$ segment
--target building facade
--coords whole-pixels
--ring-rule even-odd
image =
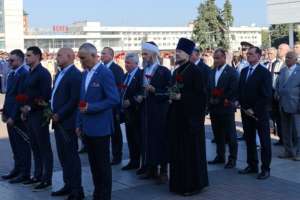
[[[11,50],[17,48],[23,49],[24,47],[24,39],[23,18],[23,1],[21,0],[0,0],[0,50],[10,51]]]
[[[25,47],[36,45],[50,52],[55,52],[62,47],[68,47],[72,48],[76,51],[82,43],[87,42],[93,43],[99,50],[106,46],[110,46],[117,51],[139,51],[141,47],[142,42],[147,41],[155,41],[161,50],[169,51],[175,49],[178,41],[182,37],[191,38],[193,28],[191,25],[184,27],[116,27],[102,26],[100,22],[91,22],[86,21],[82,22],[77,22],[67,27],[56,26],[51,29],[33,29],[25,36]],[[262,28],[256,27],[232,27],[230,30],[230,50],[238,50],[240,46],[240,41],[247,41],[257,46],[261,46],[261,34]]]

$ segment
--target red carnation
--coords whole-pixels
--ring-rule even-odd
[[[182,76],[178,74],[177,74],[175,78],[176,80],[176,82],[183,82],[183,76]]]
[[[86,102],[82,100],[79,102],[79,108],[85,108],[87,106],[87,102]]]
[[[219,97],[223,96],[224,92],[224,90],[219,88],[214,88],[212,91],[212,96],[215,97]]]
[[[27,103],[28,99],[28,96],[23,94],[20,94],[15,97],[15,98],[18,103],[23,104]]]
[[[152,75],[146,74],[145,77],[150,80],[152,77]]]
[[[224,102],[224,107],[229,107],[231,104],[231,102],[227,99],[225,99]]]
[[[123,84],[119,84],[118,87],[120,89],[126,89],[127,87],[127,85]]]

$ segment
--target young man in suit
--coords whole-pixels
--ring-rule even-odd
[[[241,106],[242,121],[247,147],[247,160],[248,166],[244,169],[239,171],[240,174],[258,173],[258,160],[256,144],[256,131],[257,129],[261,145],[261,161],[262,159],[261,172],[258,174],[257,179],[267,179],[270,175],[271,151],[271,142],[269,128],[269,109],[272,97],[272,79],[271,74],[264,66],[259,63],[261,55],[261,50],[257,47],[250,47],[247,53],[247,59],[249,63],[249,66],[244,68],[241,73],[239,83],[239,102]]]
[[[109,155],[110,137],[113,133],[113,113],[112,109],[118,105],[120,101],[119,93],[114,80],[113,73],[102,64],[98,62],[97,51],[96,47],[89,43],[84,43],[79,49],[79,53],[78,53],[82,66],[86,66],[86,70],[83,75],[80,92],[80,103],[79,108],[80,112],[78,113],[77,120],[76,131],[78,135],[84,134],[86,142],[87,150],[95,189],[93,195],[94,200],[111,200],[112,180],[112,174]]]
[[[125,85],[121,89],[121,99],[122,111],[124,115],[125,126],[126,130],[126,135],[128,143],[129,152],[130,160],[128,164],[121,169],[124,170],[136,169],[140,167],[140,154],[141,150],[140,147],[141,142],[140,119],[140,104],[136,101],[136,97],[140,94],[142,83],[142,71],[138,68],[139,60],[139,56],[135,53],[128,53],[125,57],[125,67],[127,71],[123,84]]]
[[[216,143],[217,147],[216,149],[217,155],[215,159],[207,163],[212,164],[216,164],[225,163],[225,144],[228,143],[230,153],[227,164],[226,163],[225,168],[232,168],[236,166],[237,153],[238,147],[236,137],[235,114],[235,107],[234,103],[237,99],[238,87],[238,74],[234,68],[226,64],[226,54],[225,50],[221,49],[217,49],[214,53],[214,68],[212,71],[210,78],[210,88],[209,92],[210,96],[209,107],[213,132],[216,138]],[[216,94],[215,90],[216,91],[220,91],[220,94]]]
[[[284,148],[284,153],[278,157],[283,158],[291,158],[295,161],[300,161],[300,66],[297,62],[297,54],[294,52],[289,52],[286,56],[285,62],[286,66],[280,70],[280,76],[279,74],[276,90],[277,97],[279,100],[279,104],[282,123],[282,132]]]
[[[122,134],[120,126],[121,121],[120,120],[120,104],[113,109],[114,121],[114,133],[111,137],[112,151],[113,158],[111,162],[112,165],[116,165],[121,163],[122,159],[122,155],[123,141]],[[108,47],[104,47],[101,53],[101,60],[107,68],[111,70],[114,76],[116,85],[118,86],[118,85],[122,84],[123,79],[124,75],[123,69],[117,64],[113,61],[114,56],[114,52],[112,48]],[[119,88],[119,95],[120,93],[121,92]]]
[[[58,51],[56,60],[58,65],[60,68],[60,72],[56,75],[51,97],[51,107],[53,114],[52,120],[54,129],[58,156],[63,170],[64,187],[52,193],[51,196],[60,196],[69,195],[67,199],[70,200],[80,200],[84,198],[83,190],[81,184],[81,165],[79,156],[77,151],[78,147],[78,138],[75,132],[76,122],[76,117],[80,94],[81,74],[74,64],[75,55],[72,49],[67,48],[63,48]]]
[[[46,189],[52,185],[53,161],[53,156],[50,141],[49,126],[49,122],[45,119],[44,114],[44,106],[39,103],[40,101],[49,102],[51,95],[51,76],[48,70],[41,65],[42,55],[40,48],[34,46],[28,48],[26,54],[26,62],[30,69],[29,75],[27,77],[24,84],[25,89],[25,93],[28,97],[28,103],[21,108],[22,112],[23,119],[27,119],[28,130],[30,134],[30,138],[31,146],[33,152],[33,156],[35,165],[34,176],[30,181],[23,183],[26,184],[31,184],[40,183],[34,188],[37,190]]]
[[[7,175],[2,176],[3,179],[11,179],[9,183],[20,183],[29,180],[30,176],[31,160],[31,156],[30,145],[28,141],[18,133],[15,127],[22,130],[26,134],[25,137],[29,137],[26,129],[20,117],[21,112],[20,111],[21,103],[16,101],[16,97],[24,92],[23,85],[25,80],[28,75],[28,71],[24,68],[24,54],[21,50],[17,49],[10,52],[8,61],[11,67],[11,71],[8,77],[7,83],[7,87],[3,109],[2,118],[3,122],[6,122],[9,139],[11,146],[13,154],[14,162],[14,167],[12,171]]]

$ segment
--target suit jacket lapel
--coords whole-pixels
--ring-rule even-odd
[[[217,87],[219,87],[223,84],[221,84],[226,76],[228,68],[228,65],[226,65],[218,80],[217,85]]]
[[[100,64],[97,69],[94,73],[93,76],[92,76],[87,89],[86,94],[90,88],[92,83],[93,83],[96,78],[98,73],[100,73],[100,72],[102,68],[101,64]]]
[[[300,66],[297,65],[297,66],[290,76],[289,76],[287,80],[286,79],[284,85],[288,84],[288,83],[292,82],[292,81],[296,76],[297,73],[300,73]],[[287,69],[285,73],[288,73],[288,71]]]

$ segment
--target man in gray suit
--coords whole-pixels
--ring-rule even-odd
[[[276,89],[277,94],[279,99],[279,103],[280,111],[282,122],[282,133],[285,152],[278,158],[291,158],[296,161],[300,161],[300,64],[297,64],[297,54],[294,52],[288,52],[285,59],[286,66],[280,70],[280,74],[277,82]]]

